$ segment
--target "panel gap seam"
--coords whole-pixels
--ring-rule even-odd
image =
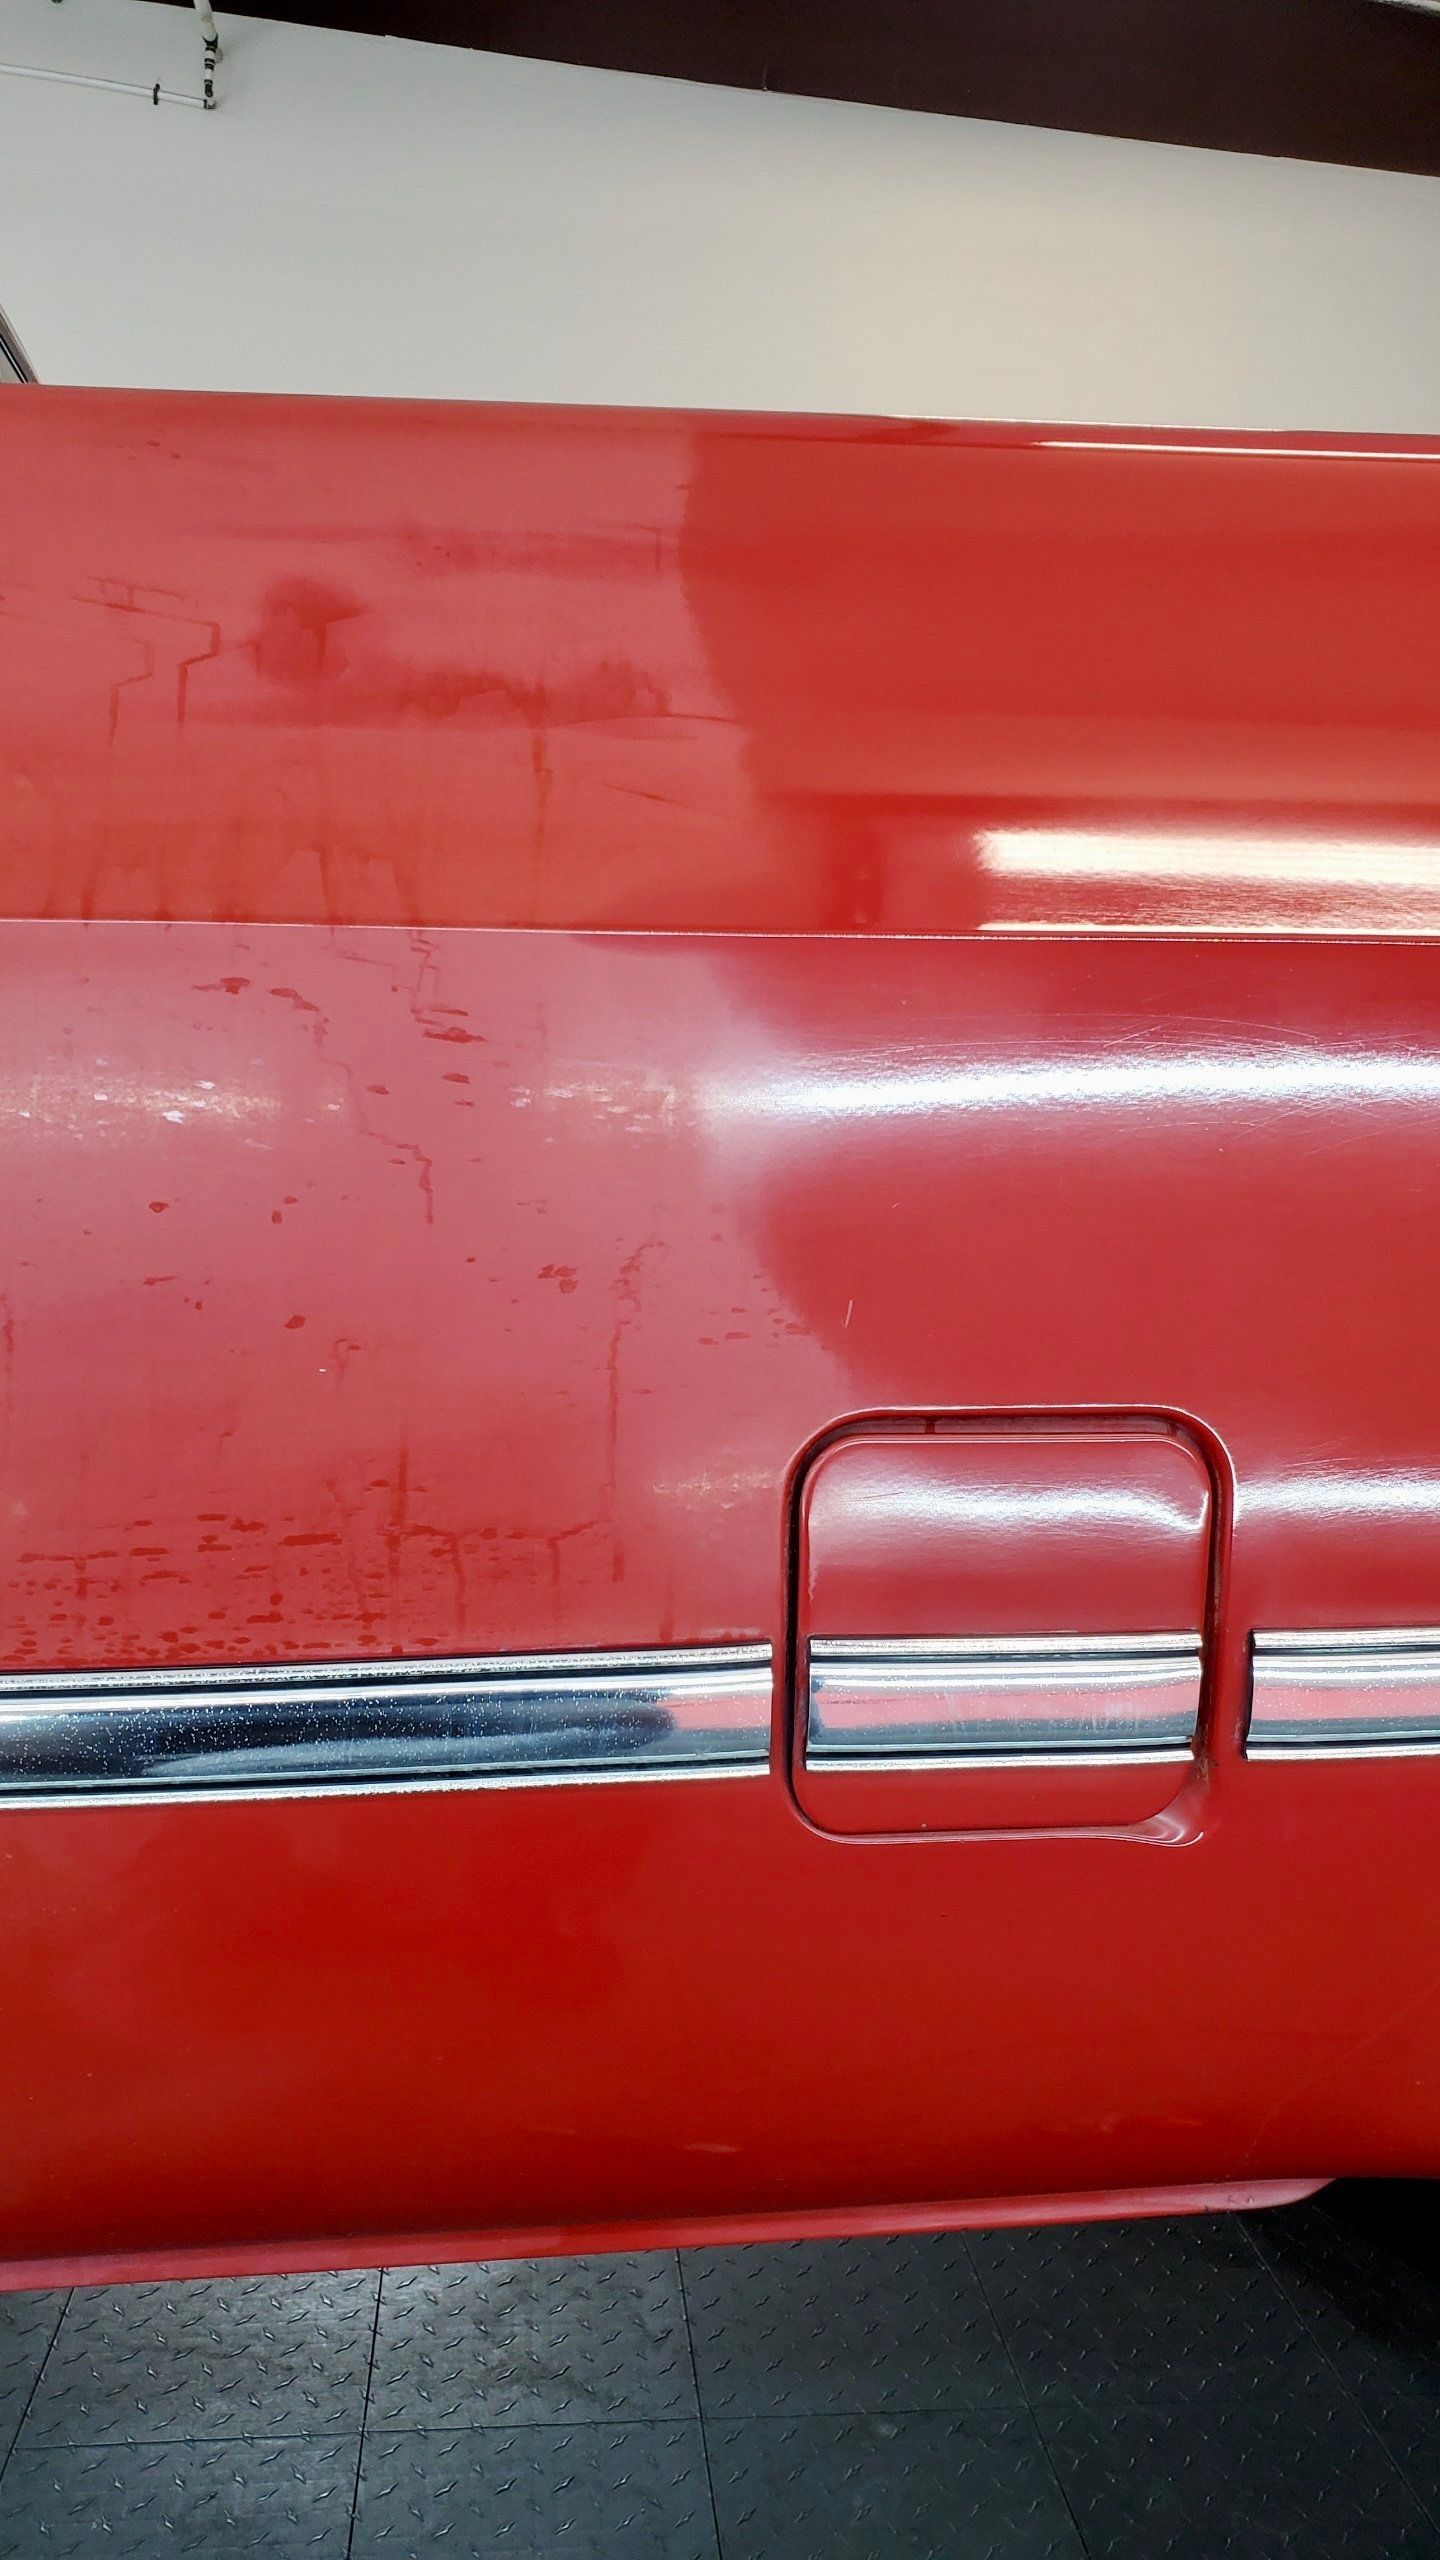
[[[345,2549],[346,2560],[350,2560],[357,2526],[359,2500],[378,2336],[378,2329],[386,2270],[377,2270],[376,2294],[356,2455],[350,2512]]]
[[[677,2249],[674,2254],[687,2349],[694,2387],[697,2419],[717,2560],[722,2560],[724,2551],[711,2463],[706,2415],[700,2387],[697,2361],[683,2263],[684,2251]]]
[[[2,2483],[12,2457],[17,2448],[58,2339],[61,2327],[73,2300],[73,2288],[66,2291],[49,2341],[40,2362],[10,2443],[0,2461],[0,2481]]]

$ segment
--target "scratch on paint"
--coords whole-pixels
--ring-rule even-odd
[[[531,754],[532,772],[535,788],[535,825],[533,851],[532,878],[538,878],[544,864],[548,818],[553,778],[550,758],[544,695],[542,691],[536,720],[532,730]]]
[[[316,1017],[309,1026],[319,1058],[344,1084],[350,1096],[355,1123],[362,1135],[394,1150],[397,1160],[414,1165],[427,1226],[435,1225],[434,1161],[432,1155],[417,1141],[395,1135],[375,1126],[367,1114],[364,1093],[376,1088],[362,1088],[359,1073],[352,1064],[331,1054],[329,1022],[321,1008],[309,1002],[299,991],[286,985],[269,989],[272,998],[286,1001],[298,1010]],[[416,937],[425,952],[424,936]],[[412,1012],[419,999],[412,995]],[[359,956],[344,952],[346,959]]]
[[[641,1311],[641,1270],[647,1254],[664,1252],[664,1240],[657,1236],[642,1241],[619,1267],[612,1289],[618,1312],[612,1327],[607,1362],[608,1418],[608,1482],[612,1523],[618,1507],[618,1451],[620,1408],[620,1372],[622,1340],[627,1329]],[[616,1583],[624,1579],[624,1553],[617,1536],[613,1577]]]
[[[406,1537],[431,1540],[448,1556],[454,1584],[456,1637],[463,1641],[468,1622],[468,1593],[467,1574],[461,1532],[423,1523],[413,1523],[403,1532]]]
[[[395,1472],[390,1485],[390,1514],[386,1536],[389,1564],[389,1576],[393,1609],[397,1603],[403,1558],[403,1545],[408,1525],[409,1483],[409,1444],[402,1438],[398,1448]]]

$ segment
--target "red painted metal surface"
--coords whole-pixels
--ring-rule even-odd
[[[1204,1460],[1178,1433],[1123,1425],[1105,1429],[950,1429],[943,1426],[839,1436],[808,1470],[802,1498],[801,1604],[806,1631],[818,1637],[923,1638],[1197,1631],[1205,1621],[1209,1575],[1211,1488]]]
[[[1428,638],[1440,544],[1440,451],[1192,450],[1172,439],[17,393],[2,408],[0,1104],[3,1653],[11,1667],[248,1660],[787,1638],[790,1501],[806,1453],[865,1413],[1159,1411],[1189,1418],[1219,1486],[1207,1759],[1174,1818],[1139,1835],[895,1842],[822,1837],[791,1792],[783,1683],[769,1779],[0,1814],[0,2253],[17,2269],[331,2260],[409,2235],[748,2229],[942,2216],[931,2200],[1199,2188],[1440,2167],[1440,1992],[1432,1962],[1440,1759],[1281,1766],[1240,1759],[1249,1629],[1440,1623],[1440,1030],[1433,879],[1440,873],[1440,667]]]
[[[0,905],[14,915],[758,931],[1433,930],[1440,891],[1433,600],[1440,577],[1440,443],[1169,436],[900,423],[30,391],[7,406],[0,677],[12,781],[0,854]]]

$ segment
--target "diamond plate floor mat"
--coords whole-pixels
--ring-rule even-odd
[[[1440,2212],[1429,2188],[1341,2189],[1271,2215],[347,2274],[0,2297],[0,2560],[107,2554],[124,2560],[797,2560],[1423,2560],[1440,2560]]]

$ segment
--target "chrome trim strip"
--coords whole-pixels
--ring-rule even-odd
[[[1252,1635],[1252,1648],[1268,1656],[1324,1654],[1379,1651],[1440,1652],[1440,1629],[1421,1627],[1386,1627],[1354,1629],[1265,1630]]]
[[[1200,1638],[1186,1633],[1130,1637],[1014,1637],[983,1639],[813,1639],[809,1645],[806,1764],[814,1768],[898,1772],[965,1766],[1063,1766],[1184,1760],[1193,1742],[1201,1689]]]
[[[362,1663],[0,1676],[0,1804],[63,1804],[450,1788],[460,1786],[754,1774],[768,1769],[774,1679],[769,1645],[577,1654],[511,1655]]]
[[[1184,1766],[1194,1758],[1191,1748],[1178,1745],[1164,1748],[984,1749],[957,1748],[941,1753],[885,1753],[832,1748],[806,1758],[806,1766],[824,1774],[919,1775],[981,1770],[1060,1770]]]
[[[1266,1631],[1252,1636],[1251,1702],[1245,1754],[1251,1759],[1421,1755],[1440,1750],[1440,1630],[1372,1629],[1325,1632]]]

